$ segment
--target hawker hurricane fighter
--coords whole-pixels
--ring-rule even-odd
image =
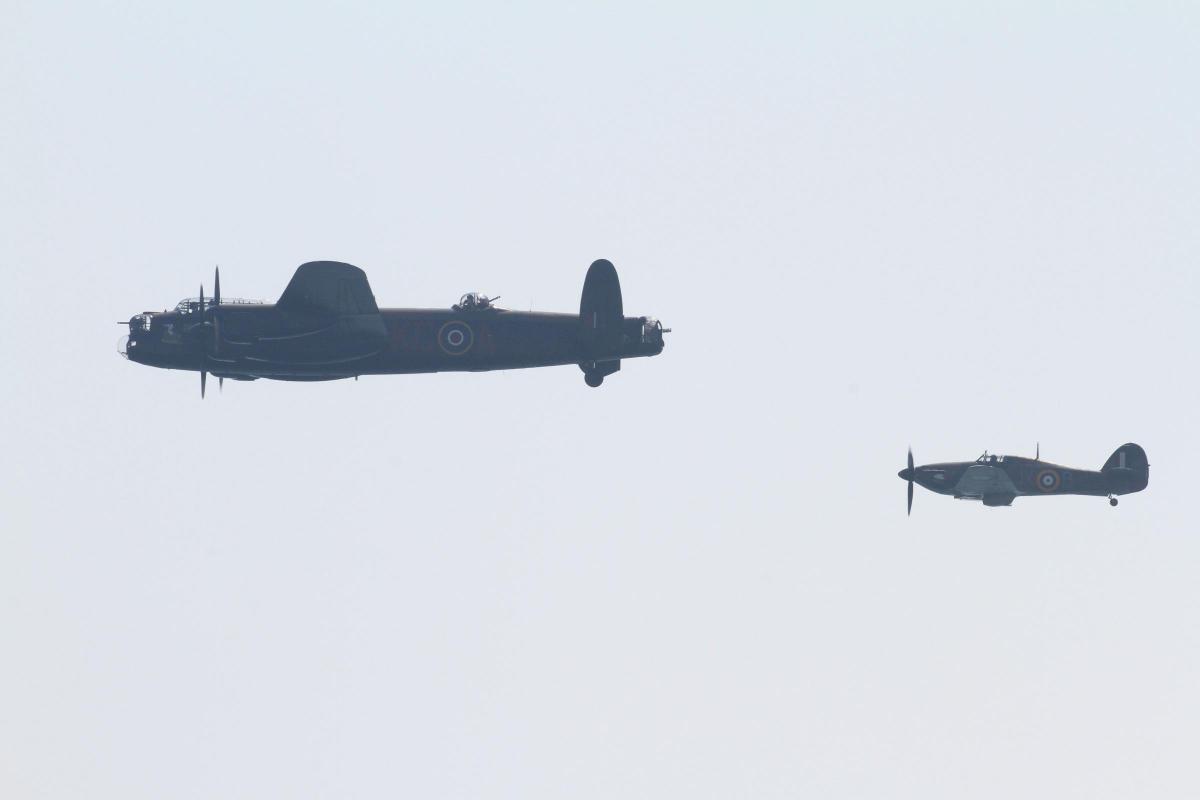
[[[620,370],[622,359],[657,355],[664,349],[664,327],[652,317],[625,317],[618,275],[610,262],[600,259],[591,265],[584,283],[579,314],[520,312],[498,308],[492,298],[471,292],[447,309],[379,309],[363,270],[340,262],[312,262],[301,265],[275,304],[222,298],[218,269],[212,299],[206,301],[202,285],[199,297],[182,300],[172,311],[140,313],[124,323],[129,329],[118,350],[131,361],[151,366],[200,372],[202,397],[207,375],[238,380],[325,381],[367,375],[496,370],[578,364],[588,386],[599,387],[605,377]]]
[[[1072,495],[1106,496],[1113,507],[1118,504],[1117,496],[1142,491],[1148,484],[1148,465],[1146,453],[1138,444],[1129,443],[1121,446],[1112,454],[1099,471],[1081,470],[1040,461],[1040,447],[1036,458],[984,454],[973,462],[938,463],[915,467],[911,449],[908,454],[907,468],[898,473],[900,478],[908,482],[908,513],[911,514],[914,482],[938,494],[949,495],[959,499],[980,500],[985,506],[1010,506],[1018,496]]]

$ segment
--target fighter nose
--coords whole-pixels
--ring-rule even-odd
[[[898,476],[903,480],[908,481],[913,479],[914,471],[906,468],[898,472]]]

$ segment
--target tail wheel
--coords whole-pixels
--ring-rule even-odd
[[[1109,501],[1110,505],[1114,507],[1118,505],[1118,499],[1115,497],[1110,497]]]

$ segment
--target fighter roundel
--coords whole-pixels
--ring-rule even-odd
[[[1060,485],[1061,481],[1058,471],[1051,469],[1043,469],[1035,476],[1035,483],[1038,489],[1043,492],[1051,492],[1057,490]]]
[[[444,352],[450,355],[463,355],[471,349],[474,339],[473,331],[469,325],[460,321],[451,321],[443,325],[439,331],[438,337],[439,345]]]

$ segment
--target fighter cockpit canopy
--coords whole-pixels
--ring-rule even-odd
[[[1001,455],[990,454],[986,451],[975,461],[978,463],[991,464],[1000,463],[1005,460],[1005,456]]]

